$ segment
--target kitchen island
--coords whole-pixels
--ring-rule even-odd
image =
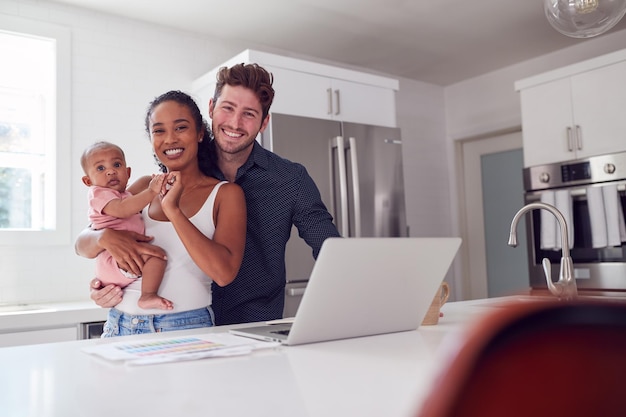
[[[414,331],[289,347],[278,347],[256,351],[248,355],[141,366],[131,366],[110,362],[82,351],[84,347],[116,342],[122,339],[89,340],[0,348],[0,408],[2,416],[57,416],[61,417],[86,416],[282,416],[286,417],[305,416],[317,417],[348,416],[412,416],[428,393],[434,377],[444,364],[443,354],[456,335],[483,315],[500,307],[503,302],[515,301],[524,297],[505,298],[447,303],[443,308],[444,315],[436,326],[423,326]],[[122,340],[151,340],[175,336],[227,331],[228,326],[157,334],[126,337]]]

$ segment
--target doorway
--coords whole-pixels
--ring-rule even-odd
[[[514,249],[507,245],[511,221],[516,212],[524,205],[522,137],[521,131],[515,131],[462,141],[460,145],[462,178],[458,181],[463,190],[461,198],[461,212],[464,244],[463,278],[464,276],[464,299],[475,299],[502,296],[525,292],[529,287],[525,225],[523,219],[518,226],[518,247]]]

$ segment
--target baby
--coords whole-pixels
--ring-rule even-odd
[[[89,187],[89,219],[93,229],[111,228],[117,230],[127,230],[144,234],[144,225],[140,212],[161,192],[166,175],[162,174],[154,175],[147,189],[135,195],[126,190],[131,170],[126,164],[124,153],[120,147],[108,142],[97,142],[85,149],[81,157],[81,164],[85,174],[82,178],[83,183]],[[141,295],[138,302],[139,307],[146,309],[173,309],[173,303],[157,294],[166,265],[166,260],[146,255],[142,272]],[[103,251],[96,257],[96,276],[103,285],[113,284],[125,287],[139,277],[120,268],[115,260],[107,251]]]

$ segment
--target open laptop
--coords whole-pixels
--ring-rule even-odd
[[[280,324],[268,324],[254,327],[231,329],[231,333],[242,336],[294,345],[412,330],[419,327],[460,246],[461,238],[329,238],[323,244],[313,269],[302,300],[292,323]]]

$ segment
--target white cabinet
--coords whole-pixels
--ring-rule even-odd
[[[323,119],[327,119],[391,127],[396,127],[396,94],[399,84],[397,80],[376,75],[255,51],[247,50],[196,80],[193,84],[194,94],[204,110],[214,90],[215,78],[218,68],[243,62],[247,63],[255,62],[264,67],[274,75],[275,98],[271,108],[271,112]]]
[[[524,166],[526,167],[565,161],[626,150],[626,118],[623,113],[626,108],[626,54],[620,51],[617,55],[613,54],[553,72],[547,76],[540,76],[516,83],[516,89],[520,90],[521,102],[524,157]],[[623,59],[619,62],[609,62],[614,59]],[[555,75],[551,80],[549,75]]]
[[[574,126],[572,113],[570,79],[563,79],[525,89],[521,93],[522,128],[523,136],[523,151],[524,167],[533,166],[568,160],[576,158],[572,132]]]
[[[86,301],[71,301],[59,303],[12,305],[4,306],[0,312],[0,347],[68,341],[72,341],[81,338],[85,338],[89,335],[82,334],[83,325],[92,323],[103,322],[108,317],[108,309],[101,308],[90,300]]]
[[[0,333],[0,347],[6,347],[22,345],[36,344],[58,342],[69,341],[73,341],[77,340],[78,334],[78,330],[76,326],[69,327],[48,329],[23,331],[7,333]]]
[[[572,78],[572,97],[574,121],[581,128],[577,131],[580,144],[580,149],[578,155],[584,157],[609,153],[626,151],[626,61],[618,63],[589,72],[580,74]]]
[[[396,123],[395,98],[395,91],[389,88],[360,83],[276,67],[269,65],[263,66],[274,75],[275,100],[271,108],[272,112],[323,119],[327,119],[383,126],[395,127]]]

